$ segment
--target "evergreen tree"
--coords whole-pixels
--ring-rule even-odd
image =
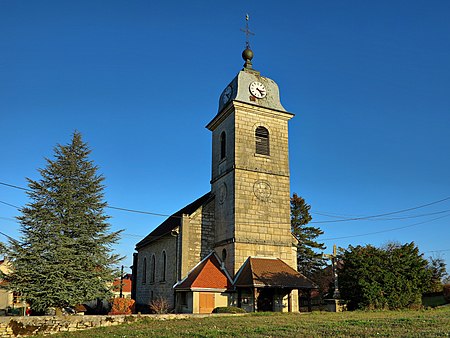
[[[430,271],[431,275],[430,289],[428,290],[431,292],[441,292],[443,288],[443,283],[448,275],[447,274],[445,261],[439,257],[429,257],[428,262],[428,266],[427,266]]]
[[[312,219],[309,211],[311,207],[307,204],[303,198],[294,193],[291,199],[291,232],[298,242],[297,258],[298,266],[298,271],[310,278],[326,264],[320,253],[316,253],[314,249],[324,250],[326,248],[323,243],[317,243],[316,238],[324,233],[319,227],[306,226]]]
[[[111,232],[104,210],[107,204],[103,200],[103,176],[97,174],[98,167],[87,157],[91,151],[83,141],[80,133],[75,132],[69,145],[57,145],[54,150],[54,160],[48,159],[46,167],[39,170],[42,178],[38,181],[28,179],[30,189],[28,193],[31,202],[21,209],[22,216],[17,217],[21,225],[21,241],[10,241],[8,255],[14,269],[7,277],[10,289],[20,293],[30,305],[33,311],[41,313],[50,307],[60,308],[74,305],[86,301],[110,296],[108,282],[112,282],[116,272],[112,265],[117,264],[120,258],[112,252],[111,246],[118,241],[120,232]]]

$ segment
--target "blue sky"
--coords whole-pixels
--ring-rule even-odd
[[[240,30],[245,24],[245,13],[250,13],[250,29],[257,34],[251,39],[255,68],[278,83],[283,106],[297,116],[290,122],[291,191],[303,196],[312,207],[313,221],[326,232],[322,237],[329,251],[334,243],[340,246],[367,244],[382,245],[388,241],[415,242],[426,256],[438,255],[450,263],[450,198],[450,166],[450,1],[440,1],[200,1],[10,1],[0,0],[0,182],[26,187],[26,178],[39,179],[37,169],[45,166],[45,157],[52,157],[54,145],[68,143],[74,130],[79,130],[92,149],[92,158],[106,178],[106,199],[111,206],[171,214],[210,190],[211,136],[205,126],[217,112],[220,93],[242,67],[241,53],[245,45],[245,36]],[[107,209],[113,229],[126,229],[117,251],[126,256],[124,265],[130,265],[135,244],[158,225],[165,218]],[[18,224],[13,221],[18,211],[0,202],[0,231],[18,237]],[[20,207],[28,202],[23,191],[0,185],[0,200]],[[443,201],[415,210],[364,220],[344,219],[383,214],[421,206],[439,200]],[[344,218],[342,222],[319,223]]]

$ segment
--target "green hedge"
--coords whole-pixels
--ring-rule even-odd
[[[233,314],[240,313],[246,313],[246,311],[244,309],[236,307],[231,306],[229,307],[216,307],[213,311],[213,313],[235,313]]]

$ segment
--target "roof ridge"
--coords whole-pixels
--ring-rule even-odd
[[[202,196],[179,210],[168,217],[140,241],[136,245],[136,250],[171,232],[174,229],[181,224],[182,215],[188,213],[189,215],[193,213],[202,205],[211,200],[213,196],[210,191]],[[194,210],[190,209],[194,208]]]

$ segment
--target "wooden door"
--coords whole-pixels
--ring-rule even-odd
[[[199,296],[199,313],[212,313],[213,310],[215,306],[215,294],[211,293],[200,293]]]

